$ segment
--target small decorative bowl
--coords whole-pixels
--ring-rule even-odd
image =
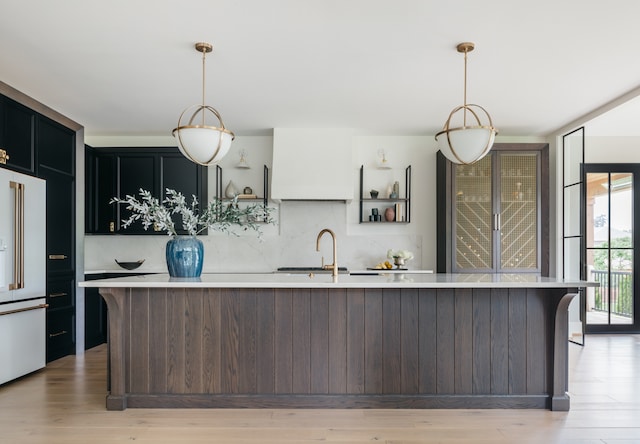
[[[123,262],[116,260],[115,261],[119,266],[123,268],[128,270],[132,270],[136,269],[141,266],[145,259],[144,259],[133,262]]]

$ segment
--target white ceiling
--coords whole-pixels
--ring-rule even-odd
[[[461,41],[475,41],[477,49],[469,55],[468,101],[486,107],[502,135],[547,135],[640,86],[640,58],[638,54],[640,2],[629,0],[541,0],[525,2],[510,0],[119,0],[0,0],[0,80],[84,125],[86,136],[129,135],[165,136],[175,127],[181,110],[201,100],[201,57],[192,46],[197,41],[210,41],[216,49],[207,58],[207,104],[219,109],[228,128],[240,135],[263,134],[275,127],[351,127],[382,134],[433,134],[441,128],[452,108],[463,103],[463,57],[454,48]]]

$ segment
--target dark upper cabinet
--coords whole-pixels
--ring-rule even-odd
[[[115,232],[116,210],[116,206],[109,203],[112,197],[117,196],[117,188],[115,179],[116,175],[116,155],[112,153],[99,153],[91,147],[85,145],[85,182],[86,186],[85,199],[85,231],[88,233],[106,233]]]
[[[30,109],[4,96],[0,96],[0,149],[4,150],[9,158],[3,166],[13,170],[33,175],[35,174],[36,159],[35,158],[35,125],[36,113]]]
[[[151,191],[154,196],[159,197],[158,188],[156,184],[158,174],[157,157],[152,153],[121,153],[116,156],[116,183],[117,187],[116,194],[119,198],[124,198],[128,195],[134,195],[139,197],[139,191],[142,189]],[[147,230],[144,229],[141,223],[135,223],[124,230],[122,220],[126,220],[131,214],[131,211],[126,209],[126,205],[114,205],[116,212],[116,231],[131,234],[141,234],[154,231],[152,227]]]
[[[43,116],[38,116],[37,122],[36,141],[38,149],[38,163],[40,167],[44,166],[69,175],[73,175],[75,171],[75,131],[69,129]]]
[[[139,198],[139,189],[151,191],[152,195],[161,200],[165,197],[166,188],[174,189],[181,192],[190,200],[192,195],[196,196],[199,202],[207,202],[207,168],[191,162],[182,156],[177,148],[163,147],[121,148],[93,148],[87,147],[86,175],[87,179],[86,228],[87,233],[100,234],[114,233],[125,234],[155,234],[154,229],[144,230],[141,223],[136,222],[126,229],[122,228],[122,220],[127,218],[130,214],[123,205],[108,204],[113,196],[124,198],[128,195],[135,195]]]

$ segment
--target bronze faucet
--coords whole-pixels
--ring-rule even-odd
[[[325,228],[318,233],[316,244],[316,251],[320,251],[319,248],[321,238],[325,233],[329,233],[332,238],[333,242],[333,263],[329,265],[324,265],[324,257],[322,260],[322,269],[327,270],[332,269],[332,276],[338,276],[337,253],[337,242],[335,234],[331,229]]]

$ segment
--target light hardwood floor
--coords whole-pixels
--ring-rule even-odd
[[[539,410],[219,410],[130,409],[122,412],[105,411],[105,372],[106,349],[103,345],[90,350],[83,356],[69,356],[49,364],[46,369],[0,387],[0,444],[37,444],[167,443],[261,443],[356,443],[375,442],[392,444],[441,443],[445,444],[466,443],[491,444],[512,443],[640,443],[640,335],[588,336],[586,347],[570,344],[570,378],[571,412],[554,412]]]

